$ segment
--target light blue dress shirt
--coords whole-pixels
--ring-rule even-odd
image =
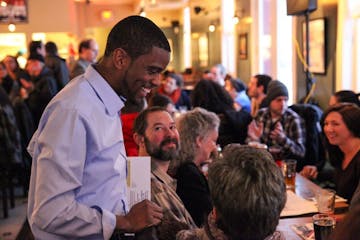
[[[244,90],[240,92],[239,92],[236,97],[235,99],[235,103],[236,101],[242,108],[243,109],[248,112],[250,113],[251,109],[251,102],[248,96],[247,95],[245,90]]]
[[[119,112],[125,104],[109,85],[93,67],[89,66],[84,74],[72,80],[60,93],[55,96],[44,111],[37,130],[33,136],[28,149],[33,158],[28,203],[28,217],[31,228],[36,239],[109,239],[115,229],[116,219],[115,215],[123,215],[127,212],[126,197],[126,157]]]

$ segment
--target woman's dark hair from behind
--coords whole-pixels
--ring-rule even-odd
[[[360,98],[360,93],[356,93],[350,90],[341,90],[339,91],[338,91],[333,94],[334,96],[337,100],[337,102],[342,103],[346,102],[349,103],[353,103],[360,107],[360,103],[359,96]]]
[[[209,80],[200,80],[196,85],[191,95],[191,100],[193,107],[200,107],[218,114],[223,113],[227,110],[233,109],[233,99],[225,89],[217,83],[213,81]]]
[[[335,105],[328,108],[324,113],[321,120],[322,129],[324,129],[325,120],[328,115],[333,112],[336,112],[340,114],[346,126],[349,130],[355,137],[360,138],[360,126],[359,122],[360,116],[360,108],[354,104],[350,103],[340,103]],[[341,167],[341,164],[344,157],[343,153],[338,146],[330,144],[327,138],[325,136],[325,146],[329,154],[330,161],[334,167]]]

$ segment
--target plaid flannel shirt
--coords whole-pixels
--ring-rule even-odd
[[[304,123],[300,116],[289,108],[285,111],[280,120],[282,126],[285,134],[286,138],[279,142],[270,138],[270,133],[274,124],[272,120],[269,108],[261,108],[255,118],[257,122],[263,122],[264,126],[263,132],[260,138],[260,142],[266,144],[268,147],[276,145],[281,147],[281,155],[285,158],[289,158],[302,159],[305,155],[305,128]],[[249,139],[250,141],[253,139]]]

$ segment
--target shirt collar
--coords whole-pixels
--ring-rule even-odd
[[[161,181],[166,185],[170,186],[171,187],[175,190],[176,188],[176,180],[171,177],[171,176],[166,173],[165,173],[159,168],[154,160],[151,160],[151,170],[154,175]]]
[[[93,65],[91,65],[86,69],[85,73],[85,77],[86,79],[92,87],[104,105],[106,110],[111,116],[119,113],[122,107],[124,107],[125,100],[123,97],[119,97],[104,78],[96,71]]]

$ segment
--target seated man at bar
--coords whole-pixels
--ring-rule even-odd
[[[176,192],[176,182],[172,177],[167,174],[168,168],[171,161],[178,157],[179,147],[179,134],[174,121],[170,114],[164,108],[158,107],[151,107],[142,111],[135,120],[134,125],[134,137],[135,141],[139,146],[139,156],[151,156],[151,200],[163,208],[164,217],[162,222],[157,226],[143,233],[143,236],[138,234],[140,239],[162,239],[166,240],[175,238],[176,233],[180,230],[194,228],[196,226],[191,216],[186,209],[183,203]]]
[[[222,158],[215,161],[210,165],[208,177],[210,191],[214,206],[213,210],[209,215],[204,227],[199,229],[187,230],[180,231],[177,235],[177,240],[203,240],[218,239],[223,240],[227,239],[248,240],[276,240],[285,239],[282,233],[275,231],[278,224],[281,212],[285,205],[286,199],[286,190],[282,173],[280,169],[273,161],[271,156],[266,150],[253,148],[248,146],[242,146],[238,144],[231,144],[225,147]]]
[[[251,99],[251,114],[254,118],[257,114],[259,109],[266,107],[266,101],[263,100],[267,97],[266,96],[268,87],[268,85],[272,79],[271,77],[265,74],[258,74],[256,75],[251,77],[251,78],[248,84],[248,89],[247,91],[248,95]]]
[[[288,108],[287,104],[288,100],[288,90],[284,84],[277,80],[272,80],[269,84],[266,100],[269,104],[269,107],[260,109],[253,121],[249,125],[247,142],[256,141],[265,144],[270,148],[274,148],[278,149],[278,157],[281,159],[288,159],[292,158],[302,162],[305,155],[305,134],[302,120],[298,114]]]

